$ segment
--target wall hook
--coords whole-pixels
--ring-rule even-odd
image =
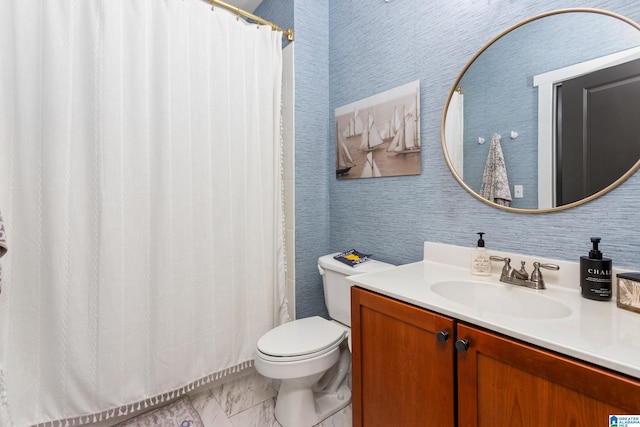
[[[512,130],[510,134],[510,138],[512,139],[516,139],[519,135],[518,132]]]
[[[478,144],[484,144],[485,142],[485,138],[483,137],[479,137],[478,140]]]

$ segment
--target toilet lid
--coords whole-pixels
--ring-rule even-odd
[[[306,355],[322,351],[328,348],[333,347],[343,340],[346,330],[342,327],[321,317],[315,316],[296,320],[279,326],[268,332],[258,340],[257,347],[260,352],[270,356],[283,357],[290,357]]]

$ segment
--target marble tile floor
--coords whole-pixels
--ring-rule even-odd
[[[213,384],[190,392],[188,396],[193,406],[199,414],[205,427],[282,427],[275,418],[275,400],[277,393],[279,381],[266,378],[257,373],[253,367],[241,372],[230,375],[218,384]],[[352,427],[352,421],[351,404],[317,425],[317,427]],[[130,418],[143,414],[137,413],[96,423],[81,424],[77,427],[111,427]]]
[[[282,427],[275,418],[274,413],[278,382],[264,377],[252,369],[248,373],[229,382],[190,395],[192,404],[199,413],[205,427]],[[345,408],[317,425],[319,427],[351,427],[351,404]]]

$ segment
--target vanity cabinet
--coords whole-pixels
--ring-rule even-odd
[[[608,414],[640,414],[640,381],[479,328],[354,286],[352,290],[353,398],[353,425],[366,427],[379,426],[443,426],[480,427],[511,426],[533,427],[598,426],[608,425]]]
[[[466,341],[468,349],[460,342],[455,343],[464,350],[457,352],[457,393],[459,405],[458,425],[472,427],[517,426],[582,426],[586,427],[608,426],[608,415],[619,414],[640,414],[640,382],[582,362],[474,327],[459,323],[457,327],[457,339]]]
[[[352,405],[354,427],[426,426],[451,427],[455,425],[454,388],[454,354],[453,343],[454,323],[452,319],[352,286],[351,302],[352,306]]]

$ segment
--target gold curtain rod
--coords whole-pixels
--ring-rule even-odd
[[[260,25],[270,25],[273,31],[280,31],[286,36],[288,41],[293,41],[294,39],[293,29],[283,29],[278,26],[272,22],[263,19],[263,18],[241,9],[238,7],[231,5],[220,0],[209,0],[209,2],[212,6],[219,6],[231,11],[235,13],[240,16],[250,19],[256,22]]]

